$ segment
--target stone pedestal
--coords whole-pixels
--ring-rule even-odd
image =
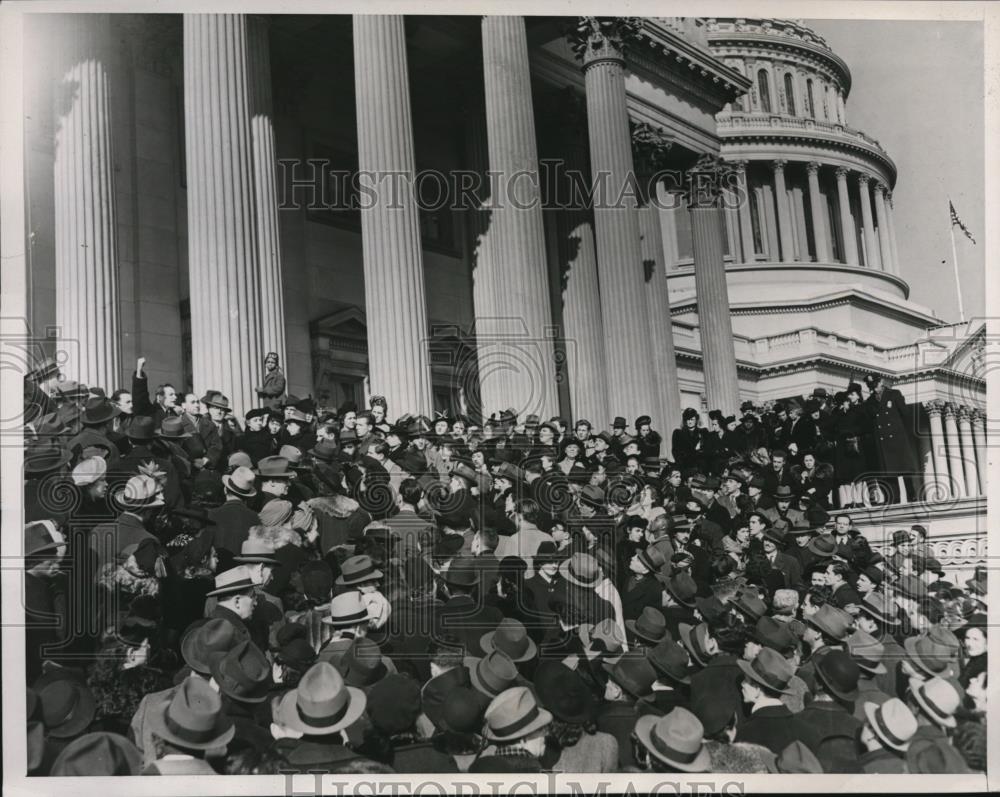
[[[415,166],[404,18],[400,15],[355,14],[353,20],[355,77],[360,171],[375,176],[362,184],[372,199],[361,211],[370,381],[372,393],[386,396],[390,418],[406,413],[430,413],[433,407],[428,346],[428,329],[420,229],[413,179]]]

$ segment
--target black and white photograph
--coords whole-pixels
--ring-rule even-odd
[[[988,737],[991,566],[987,499],[1000,351],[997,231],[1000,116],[1000,3],[611,3],[23,2],[0,6],[0,179],[4,790],[11,794],[532,795],[994,791],[1000,740]]]

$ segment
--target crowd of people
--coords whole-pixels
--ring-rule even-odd
[[[692,409],[667,444],[650,419],[545,419],[505,409],[476,425],[470,418],[404,414],[392,420],[384,398],[328,409],[288,394],[276,354],[268,354],[257,405],[236,420],[228,397],[218,390],[183,394],[167,383],[150,390],[141,358],[129,388],[87,386],[64,378],[50,359],[25,378],[24,526],[28,772],[37,775],[530,772],[814,773],[964,773],[985,771],[986,572],[952,580],[933,555],[924,525],[901,528],[876,548],[842,509],[867,503],[872,479],[908,472],[905,401],[874,376],[830,398],[823,393],[761,410],[744,404],[741,420],[715,410],[706,430]]]

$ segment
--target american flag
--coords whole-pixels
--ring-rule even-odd
[[[970,240],[975,244],[976,242],[974,238],[962,221],[959,218],[952,202],[949,200],[950,215],[952,226],[957,225],[965,235]]]

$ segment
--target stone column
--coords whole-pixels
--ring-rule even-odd
[[[774,186],[778,220],[778,229],[780,238],[781,262],[794,262],[794,249],[792,227],[792,215],[788,203],[784,169],[788,160],[778,159],[772,162],[772,167],[774,178]]]
[[[848,168],[838,167],[836,171],[841,226],[845,252],[845,262],[849,265],[859,266],[858,251],[853,219],[850,208],[850,202],[847,181]]]
[[[735,413],[739,410],[740,398],[722,243],[723,219],[719,204],[724,164],[704,157],[689,173],[689,208],[691,220],[697,306],[706,394],[709,407],[721,409],[725,413]]]
[[[957,410],[957,416],[959,436],[961,443],[965,481],[968,493],[971,496],[984,494],[980,489],[979,472],[977,468],[976,453],[971,422],[971,409],[961,405]]]
[[[262,372],[262,348],[259,307],[260,277],[256,231],[251,130],[251,101],[247,70],[248,30],[244,14],[184,14],[185,129],[188,195],[188,233],[194,385],[198,390],[217,389],[229,396],[237,418],[257,403],[252,375]]]
[[[413,180],[415,165],[404,21],[402,15],[353,15],[354,57],[360,172],[375,175],[364,189],[370,191],[371,202],[361,210],[370,381],[372,392],[386,397],[391,418],[410,412],[429,413],[433,406],[428,347],[428,328],[419,220]]]
[[[260,273],[260,315],[261,343],[265,352],[274,351],[287,375],[283,297],[283,280],[277,208],[275,140],[269,47],[268,23],[265,17],[255,15],[247,18],[249,77],[251,92],[251,133],[254,185],[257,214],[257,236]],[[254,374],[262,371],[262,364]]]
[[[57,346],[69,355],[62,372],[83,383],[102,387],[109,393],[120,385],[123,378],[120,359],[118,238],[112,132],[110,64],[111,49],[109,19],[106,14],[67,14],[60,17],[53,48],[58,60],[58,84],[55,93],[54,201]]]
[[[918,446],[918,455],[923,468],[923,485],[922,492],[913,498],[917,500],[930,501],[939,500],[936,486],[937,478],[935,467],[933,445],[929,434],[919,434],[917,438]]]
[[[558,412],[553,343],[553,325],[549,295],[545,240],[538,172],[538,163],[525,23],[521,16],[485,16],[482,21],[482,32],[486,115],[490,169],[493,174],[494,203],[490,217],[493,267],[499,280],[495,299],[497,347],[508,375],[505,395],[484,396],[484,405],[500,409],[513,406],[519,414],[533,413],[548,418]]]
[[[626,19],[617,20],[610,26],[602,25],[595,17],[581,18],[573,44],[584,70],[592,173],[594,180],[596,242],[605,343],[609,411],[632,420],[639,415],[652,413],[657,406],[652,368],[652,342],[641,332],[649,329],[637,209],[630,193],[620,204],[618,200],[634,173],[626,99],[624,47],[637,36],[638,25]]]
[[[901,276],[900,264],[898,259],[897,244],[895,232],[893,199],[891,191],[886,190],[885,195],[886,219],[887,217],[891,256],[891,260],[893,265],[893,273],[897,276]]]
[[[927,490],[926,500],[933,500],[943,501],[951,497],[953,493],[952,483],[949,474],[944,429],[942,423],[942,415],[944,408],[944,402],[937,400],[931,400],[924,405],[928,415],[931,437],[930,443],[937,487],[936,491]]]
[[[878,243],[875,235],[869,186],[869,175],[859,173],[858,182],[861,206],[866,259],[865,266],[872,268],[881,268],[881,263],[878,250]]]
[[[633,151],[639,187],[641,252],[645,275],[647,306],[650,321],[649,334],[653,346],[655,387],[659,404],[656,410],[658,427],[664,431],[671,430],[681,424],[681,413],[671,315],[668,294],[664,253],[657,200],[658,196],[655,174],[666,167],[666,154],[672,143],[662,129],[656,129],[645,123],[638,123],[632,127]],[[662,434],[661,457],[669,456],[668,434]]]
[[[885,201],[885,186],[879,182],[875,182],[875,206],[877,218],[880,256],[883,270],[889,273],[895,273],[892,261],[891,240],[889,233],[889,226]]]
[[[977,464],[977,471],[979,478],[979,490],[981,495],[986,495],[988,466],[986,454],[985,424],[986,416],[981,410],[973,410],[971,416],[972,428]]]
[[[817,262],[827,262],[831,259],[829,243],[826,232],[826,223],[823,210],[823,202],[820,192],[818,174],[820,165],[817,161],[807,163],[807,171],[810,201],[811,221],[816,251]]]
[[[948,401],[944,406],[943,412],[945,436],[949,469],[954,487],[954,497],[961,498],[969,495],[965,476],[960,437],[956,423],[957,407]]]
[[[755,247],[752,228],[752,218],[750,202],[750,192],[747,174],[748,161],[734,161],[737,182],[736,193],[738,208],[741,244],[743,252],[742,262],[752,264],[755,260]]]
[[[736,192],[728,188],[723,191],[724,222],[726,229],[726,233],[731,260],[734,264],[743,262],[743,258],[739,229],[738,198]],[[683,207],[686,213],[686,200]]]
[[[566,370],[569,380],[570,402],[574,419],[588,419],[597,428],[604,429],[611,419],[608,406],[604,337],[592,208],[586,204],[585,197],[567,193],[570,207],[556,209],[560,279],[553,287],[562,306],[562,326],[566,347]],[[560,118],[563,124],[560,134],[565,154],[567,180],[561,184],[569,190],[574,179],[580,188],[586,189],[590,181],[586,134],[586,111],[582,98],[574,94],[571,102],[561,109]]]

